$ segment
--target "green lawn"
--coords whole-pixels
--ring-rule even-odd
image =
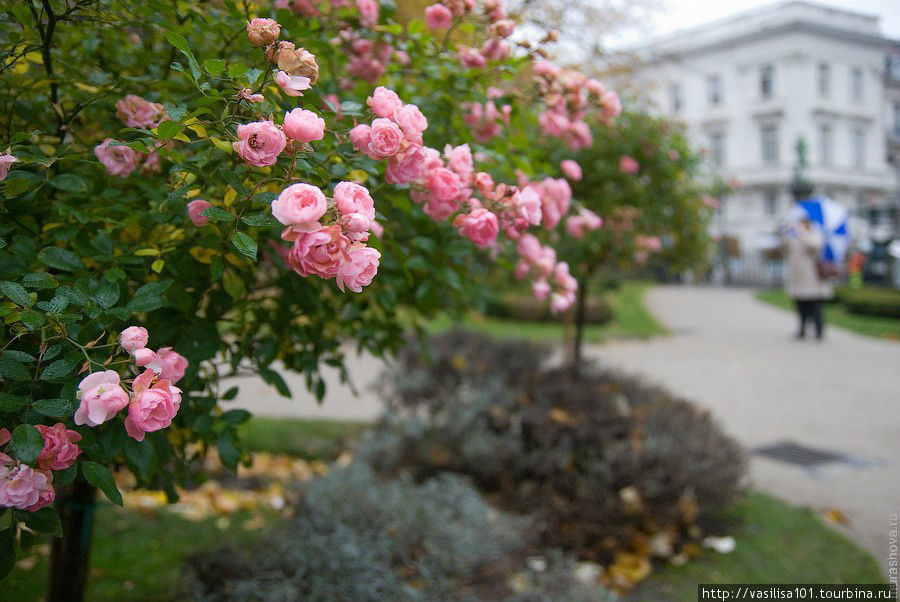
[[[736,549],[728,555],[708,550],[701,556],[680,567],[668,566],[658,571],[625,599],[644,602],[667,600],[696,601],[698,583],[723,584],[745,583],[766,584],[795,583],[817,583],[840,584],[885,582],[877,563],[870,555],[830,528],[811,509],[794,507],[762,493],[753,493],[742,503],[735,506],[729,514],[737,525],[732,534],[736,540]]]
[[[643,304],[643,296],[651,285],[647,283],[634,281],[625,281],[616,290],[598,294],[604,294],[612,310],[613,318],[607,325],[588,325],[585,330],[586,341],[599,342],[612,338],[634,338],[645,339],[667,333],[665,328],[655,320]],[[472,312],[458,323],[449,317],[443,317],[433,321],[430,326],[431,331],[438,332],[457,325],[461,325],[494,336],[507,338],[514,337],[536,340],[560,341],[563,337],[565,326],[562,318],[557,322],[526,322],[488,317]]]
[[[837,303],[829,303],[826,307],[826,322],[830,325],[838,326],[862,335],[881,338],[900,340],[900,319],[885,317],[862,315],[850,313],[841,305]],[[786,309],[794,310],[794,302],[787,294],[780,290],[768,290],[757,292],[756,298],[764,302]]]
[[[869,555],[824,524],[811,510],[791,506],[762,493],[755,493],[729,511],[738,548],[727,556],[710,551],[680,567],[663,567],[625,599],[642,601],[669,600],[695,600],[697,583],[868,583],[884,581],[876,563]],[[148,514],[116,507],[104,501],[98,504],[91,561],[88,601],[176,600],[184,560],[199,550],[229,543],[240,545],[256,537],[259,531],[243,528],[251,516],[245,513],[193,522],[169,513]],[[243,429],[249,447],[258,451],[294,453],[317,459],[333,459],[346,441],[358,436],[365,425],[357,422],[253,418]],[[36,561],[30,566],[16,568],[0,585],[2,600],[30,601],[42,599],[47,565],[46,557],[36,553],[31,555]]]

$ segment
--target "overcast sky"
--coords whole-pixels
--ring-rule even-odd
[[[662,8],[657,13],[651,25],[641,32],[629,32],[623,41],[627,44],[644,40],[650,35],[661,35],[736,14],[751,9],[774,4],[771,0],[720,0],[716,2],[708,0],[660,0]],[[814,0],[821,4],[879,16],[882,34],[893,39],[900,40],[900,0]]]

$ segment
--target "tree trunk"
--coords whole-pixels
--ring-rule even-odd
[[[56,503],[61,518],[63,535],[53,540],[50,562],[46,600],[50,602],[81,602],[84,598],[89,566],[89,555],[93,524],[96,488],[83,480],[78,479],[58,497]]]
[[[573,379],[578,379],[582,361],[582,349],[586,316],[586,307],[587,291],[590,280],[589,275],[584,275],[579,279],[576,305],[575,326],[575,333],[573,347],[571,372]]]

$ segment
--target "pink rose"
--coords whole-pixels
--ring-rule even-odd
[[[512,35],[515,28],[515,23],[509,19],[501,19],[494,22],[491,26],[490,31],[492,36],[496,38],[506,38]]]
[[[289,254],[288,260],[292,268],[303,277],[314,273],[324,279],[330,278],[335,276],[341,264],[348,260],[347,250],[350,245],[349,239],[343,234],[339,225],[331,225],[311,233],[301,233],[294,241],[294,245]]]
[[[360,26],[367,28],[371,28],[378,22],[379,12],[379,6],[377,0],[356,0],[356,4],[359,15]]]
[[[293,97],[303,96],[302,92],[311,88],[311,81],[309,77],[297,75],[291,75],[283,71],[279,71],[274,78],[276,83],[286,95]]]
[[[237,133],[239,140],[233,143],[233,148],[246,163],[259,167],[274,165],[279,155],[285,148],[287,141],[284,133],[273,122],[265,120],[237,126]]]
[[[128,396],[124,389],[119,385],[119,376],[117,372],[110,370],[91,373],[80,382],[77,396],[80,400],[80,405],[74,416],[75,425],[87,425],[93,427],[97,426],[109,420],[113,417],[128,404]]]
[[[128,95],[116,103],[116,113],[119,119],[128,127],[151,129],[157,127],[162,120],[167,116],[165,108],[162,104],[150,102],[137,95]]]
[[[174,384],[184,376],[186,368],[189,364],[188,360],[176,352],[170,347],[159,348],[157,354],[161,361],[161,369],[159,373],[160,378],[169,381]]]
[[[400,149],[403,139],[403,134],[399,126],[391,120],[384,118],[379,118],[372,121],[371,132],[371,138],[368,147],[369,156],[375,159],[385,159],[397,153]]]
[[[425,186],[432,198],[441,201],[457,200],[463,192],[463,184],[458,174],[451,170],[443,167],[439,167],[430,170],[426,176],[425,182]]]
[[[125,351],[132,353],[138,349],[146,347],[148,340],[148,332],[145,327],[131,326],[120,332],[120,344]]]
[[[521,257],[530,263],[536,263],[540,257],[542,248],[538,239],[532,234],[527,233],[522,235],[517,244],[517,252]]]
[[[406,184],[420,179],[425,171],[425,163],[427,156],[422,146],[411,146],[405,150],[389,158],[387,168],[385,174],[385,180],[391,184]]]
[[[380,117],[394,119],[403,106],[403,104],[398,95],[393,91],[383,86],[378,86],[370,97],[367,99],[366,104],[372,109],[374,113]]]
[[[499,230],[497,216],[489,210],[482,208],[477,208],[467,215],[461,214],[456,217],[454,221],[454,226],[458,228],[460,233],[470,239],[477,245],[481,247],[488,247],[495,241]]]
[[[574,294],[569,294],[553,293],[551,297],[551,314],[558,314],[566,311],[574,304],[575,300]]]
[[[137,366],[142,367],[147,367],[158,373],[162,370],[162,363],[157,353],[147,348],[141,348],[134,351],[134,359]]]
[[[0,156],[0,181],[4,180],[8,173],[10,167],[12,163],[13,163],[19,160],[16,157],[9,153],[5,153]]]
[[[579,164],[573,160],[564,160],[559,164],[565,176],[574,181],[580,181],[583,176],[582,170]]]
[[[248,22],[246,29],[249,41],[252,46],[259,47],[268,46],[276,41],[280,34],[281,26],[277,21],[267,18],[255,18]]]
[[[370,284],[377,271],[381,254],[376,249],[355,244],[349,251],[349,258],[337,268],[336,281],[339,288],[343,292],[345,287],[354,292],[360,293],[362,288]]]
[[[108,138],[94,148],[94,153],[97,158],[106,168],[109,174],[114,176],[127,177],[137,168],[140,162],[142,154],[138,151],[126,146],[122,145],[110,147],[109,145],[113,140]]]
[[[434,30],[443,30],[448,29],[452,24],[453,14],[445,5],[437,3],[428,7],[424,11],[425,17],[425,21],[428,28]]]
[[[630,174],[636,174],[639,170],[639,164],[632,156],[625,155],[620,158],[619,163],[619,167],[622,172]]]
[[[296,108],[285,114],[283,129],[286,136],[294,140],[305,143],[323,139],[325,126],[325,121],[312,111]]]
[[[368,153],[368,147],[371,140],[372,131],[370,126],[365,124],[359,124],[350,130],[349,137],[352,144],[355,149],[360,152]]]
[[[415,104],[406,104],[397,113],[396,121],[399,126],[408,140],[421,144],[422,138],[422,134],[428,125],[427,119]]]
[[[483,43],[481,52],[487,60],[498,61],[506,59],[509,56],[511,49],[508,43],[501,39],[495,38],[490,38]]]
[[[587,232],[598,229],[602,226],[602,219],[590,210],[581,208],[578,215],[570,216],[566,222],[566,231],[572,236],[576,238],[582,238]]]
[[[82,439],[81,435],[72,430],[67,430],[64,423],[58,423],[51,427],[44,425],[36,425],[44,440],[44,446],[37,459],[35,465],[41,470],[63,470],[72,465],[81,451],[76,443]]]
[[[355,217],[364,222],[366,226],[363,231],[368,230],[368,226],[375,217],[374,202],[366,188],[358,184],[350,182],[340,182],[335,187],[333,197],[335,207],[344,219]]]
[[[125,420],[125,427],[128,435],[138,441],[143,441],[145,433],[158,431],[169,426],[180,408],[181,398],[181,390],[173,386],[167,379],[161,379],[151,387],[147,388],[147,381],[140,384],[136,382],[134,388],[135,396],[130,402],[128,415]]]
[[[474,168],[472,155],[468,144],[452,147],[449,144],[445,146],[444,155],[447,160],[448,167],[458,174],[463,182],[467,182],[471,178]]]
[[[487,62],[485,57],[479,49],[468,47],[461,47],[458,53],[458,58],[462,66],[468,68],[481,68],[485,66]]]
[[[429,198],[423,208],[423,212],[430,218],[435,221],[440,221],[446,219],[459,209],[459,201],[455,199],[444,200],[435,198]]]
[[[317,228],[317,222],[325,213],[327,209],[327,199],[319,188],[305,183],[298,183],[285,188],[271,204],[272,214],[280,223],[287,225],[304,224],[313,230]]]
[[[519,191],[514,198],[517,215],[522,218],[530,225],[537,225],[541,224],[542,214],[541,197],[530,187]]]
[[[52,486],[52,477],[50,473],[34,469],[29,466],[22,464],[12,468],[0,467],[0,507],[9,507],[31,511],[35,511],[51,503],[55,497],[55,492]]]
[[[206,225],[209,218],[202,213],[213,205],[209,202],[202,199],[196,199],[186,204],[188,217],[195,226],[200,227]]]
[[[537,280],[532,285],[532,294],[538,301],[542,301],[546,300],[549,295],[551,291],[550,285],[544,280]]]
[[[569,148],[576,151],[582,149],[592,146],[592,134],[590,128],[586,122],[582,121],[576,121],[570,123],[567,131],[563,134],[563,138]]]

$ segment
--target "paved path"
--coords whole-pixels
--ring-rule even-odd
[[[844,531],[875,555],[886,571],[889,514],[900,513],[900,344],[861,337],[835,327],[827,330],[824,342],[794,340],[790,336],[796,329],[792,313],[757,302],[750,291],[717,288],[659,287],[650,291],[645,299],[651,312],[672,331],[672,335],[647,342],[621,341],[590,349],[590,357],[642,374],[709,408],[722,424],[748,448],[789,440],[810,446],[846,453],[864,462],[864,466],[833,465],[814,472],[759,457],[751,459],[752,485],[794,503],[808,505],[818,510],[837,508],[847,516],[850,524]]]
[[[792,313],[757,302],[749,291],[713,288],[659,287],[649,291],[646,300],[650,309],[673,333],[647,342],[620,341],[590,348],[588,355],[626,370],[639,373],[708,408],[748,448],[787,440],[849,454],[863,462],[863,466],[834,465],[816,473],[754,456],[751,466],[752,485],[794,503],[808,505],[818,510],[840,509],[851,521],[844,531],[874,554],[886,567],[889,513],[900,513],[900,344],[860,337],[839,329],[828,329],[825,342],[795,341],[790,336],[795,327]],[[355,398],[332,371],[325,374],[329,385],[325,402],[319,407],[303,387],[302,379],[286,377],[297,394],[294,400],[282,400],[273,389],[257,381],[243,380],[237,404],[262,415],[370,419],[378,415],[379,403],[370,386],[380,371],[381,362],[365,356],[350,360],[361,395]]]

